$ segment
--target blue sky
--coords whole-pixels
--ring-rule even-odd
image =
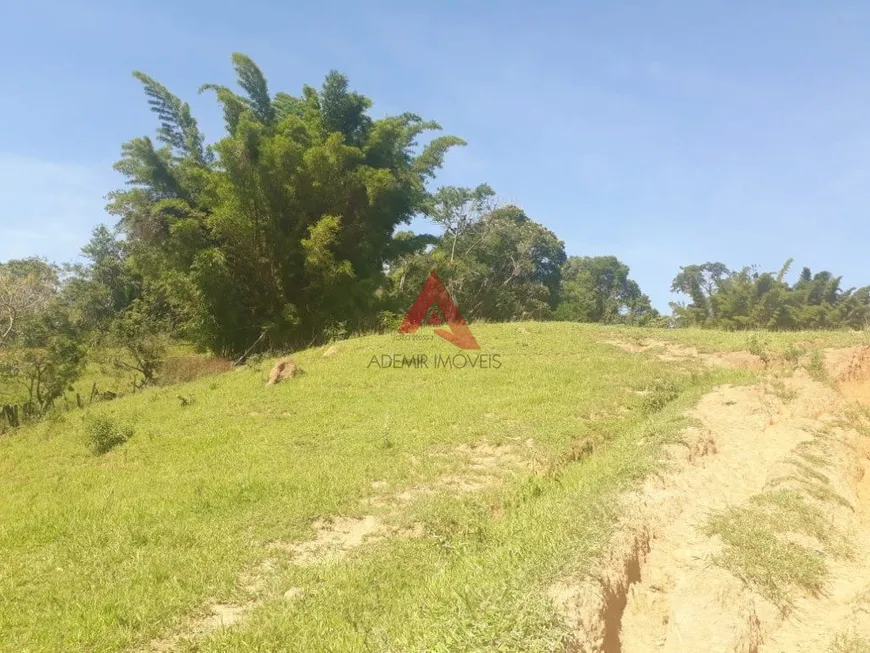
[[[801,1],[557,2],[330,2],[316,3],[93,0],[31,0],[5,4],[0,29],[0,53],[5,61],[0,106],[0,260],[36,254],[58,261],[75,260],[93,225],[114,220],[103,212],[105,194],[122,183],[111,169],[123,141],[154,132],[156,124],[131,70],[144,70],[189,102],[210,140],[220,136],[222,119],[212,97],[195,93],[202,82],[232,83],[231,52],[246,52],[263,68],[273,91],[298,92],[304,82],[318,85],[333,67],[349,75],[353,87],[374,99],[376,114],[414,111],[470,142],[449,156],[438,183],[472,185],[485,181],[563,239],[570,255],[618,255],[658,308],[667,308],[670,281],[681,265],[717,259],[735,268],[749,263],[776,270],[791,256],[801,265],[842,273],[845,286],[870,284],[865,252],[870,226],[870,3]]]

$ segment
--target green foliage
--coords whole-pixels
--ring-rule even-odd
[[[795,343],[789,343],[782,352],[782,358],[793,365],[799,364],[798,363],[805,352],[804,348]]]
[[[99,343],[117,315],[125,309],[140,293],[140,286],[129,264],[123,243],[103,224],[93,230],[91,240],[81,251],[89,263],[68,268],[71,274],[65,281],[60,292],[61,309],[68,314],[70,319],[83,339],[89,336]]]
[[[86,438],[93,455],[102,455],[123,444],[133,436],[133,429],[128,425],[121,425],[113,418],[101,415],[88,418],[85,425]]]
[[[86,352],[64,307],[60,293],[61,281],[59,268],[40,259],[11,260],[0,265],[0,393],[4,401],[21,405],[26,416],[43,415],[67,391],[84,370]]]
[[[40,317],[57,295],[59,284],[59,268],[41,259],[33,257],[27,259],[13,260],[0,264],[0,347],[10,346],[21,333],[25,337],[30,330],[32,321]]]
[[[563,266],[560,304],[555,315],[557,319],[585,322],[615,323],[619,322],[645,324],[659,314],[651,307],[649,298],[641,292],[637,283],[629,278],[629,267],[612,256],[596,257],[570,257]]]
[[[828,377],[827,371],[825,365],[823,353],[819,349],[814,349],[810,354],[809,360],[807,368],[811,376],[818,381],[825,381]]]
[[[145,295],[154,294],[168,309],[173,327],[199,346],[224,354],[239,354],[261,338],[265,348],[285,348],[320,340],[327,325],[346,322],[349,331],[376,327],[387,263],[396,255],[395,228],[433,204],[424,185],[440,166],[449,147],[464,143],[455,137],[437,138],[418,149],[417,138],[440,126],[409,113],[377,119],[368,116],[371,100],[349,89],[347,78],[331,71],[320,90],[306,85],[298,98],[283,92],[271,95],[264,74],[249,57],[236,53],[232,58],[241,95],[224,86],[209,84],[199,89],[213,91],[224,110],[226,134],[207,149],[187,105],[150,77],[136,73],[160,122],[157,147],[146,137],[125,143],[116,169],[127,178],[129,188],[111,193],[108,210],[120,218],[128,270]]]
[[[518,207],[506,206],[491,211],[473,220],[464,220],[459,239],[447,231],[431,251],[420,251],[396,261],[391,272],[393,283],[392,298],[395,312],[404,311],[411,304],[431,271],[435,271],[444,282],[466,319],[501,321],[521,319],[544,319],[550,317],[558,302],[562,265],[565,260],[564,245],[550,230],[532,220]],[[489,196],[487,192],[479,191],[484,199]]]
[[[67,391],[83,372],[86,355],[84,347],[66,334],[55,334],[46,338],[41,347],[27,348],[13,348],[0,354],[0,384],[13,403],[21,402],[31,414],[43,414]]]
[[[797,281],[791,286],[784,280],[793,262],[790,258],[777,273],[761,272],[749,266],[739,271],[729,271],[722,263],[709,263],[684,267],[673,281],[672,290],[689,296],[691,301],[688,305],[672,304],[675,317],[681,325],[715,327],[731,330],[758,329],[775,330],[824,329],[840,328],[863,329],[870,323],[870,287],[842,290],[839,278],[826,271],[813,274],[807,267],[803,268]]]
[[[846,557],[849,553],[848,541],[840,533],[832,528],[824,510],[818,505],[808,500],[801,491],[787,489],[775,489],[752,497],[746,506],[732,507],[711,515],[704,527],[706,534],[720,536],[724,545],[722,552],[714,557],[714,562],[730,571],[786,612],[794,606],[794,590],[799,589],[815,595],[822,591],[829,572],[825,554],[828,553],[835,557]],[[811,547],[788,538],[792,533],[815,540]]]
[[[474,189],[453,187],[442,187],[432,196],[427,212],[429,218],[444,229],[444,235],[450,242],[450,260],[454,261],[458,239],[462,236],[486,214],[493,210],[492,200],[495,194],[491,187],[486,184],[482,184]]]
[[[378,330],[381,332],[394,332],[398,330],[404,319],[404,315],[391,311],[381,311],[378,316]]]
[[[667,381],[657,380],[647,391],[643,398],[643,402],[642,407],[644,412],[648,414],[659,412],[668,404],[678,398],[680,394],[680,388],[678,384],[672,381]]]
[[[752,354],[758,357],[765,365],[769,363],[770,359],[769,343],[766,340],[759,338],[757,334],[753,334],[749,339],[747,343],[747,350]]]
[[[122,355],[115,357],[114,362],[117,367],[139,374],[142,378],[141,385],[148,385],[153,383],[165,357],[168,345],[166,322],[158,316],[154,306],[149,306],[142,299],[137,299],[111,323],[110,341],[113,346],[119,349]]]

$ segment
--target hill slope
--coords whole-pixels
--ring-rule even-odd
[[[578,324],[474,325],[474,333],[488,366],[434,368],[433,358],[461,353],[442,339],[411,341],[381,335],[340,342],[327,357],[323,348],[293,355],[305,374],[266,388],[269,361],[183,386],[153,389],[29,428],[0,442],[0,585],[4,608],[0,613],[3,650],[243,650],[355,651],[558,650],[577,637],[548,592],[558,579],[581,576],[606,549],[618,525],[619,497],[659,467],[663,445],[680,441],[691,420],[686,411],[717,385],[754,382],[763,371],[759,358],[793,357],[795,342],[811,348],[855,344],[864,338],[856,334],[787,334],[763,341],[743,334],[625,331]],[[134,430],[130,441],[99,457],[89,452],[83,436],[92,415],[106,416]],[[427,367],[395,368],[371,364],[373,356],[420,354],[429,355]],[[750,347],[758,355],[711,364],[724,351]],[[677,343],[656,349],[643,343],[650,335]]]

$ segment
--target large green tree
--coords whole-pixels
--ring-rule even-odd
[[[456,240],[454,231],[447,229],[430,250],[424,251],[418,241],[418,251],[393,268],[395,304],[399,310],[405,310],[412,302],[429,273],[434,270],[444,282],[466,318],[499,321],[522,319],[544,319],[550,317],[558,302],[562,266],[565,260],[564,244],[547,228],[531,219],[517,206],[504,206],[490,211],[471,222],[462,230],[462,237]]]
[[[648,296],[642,293],[637,283],[629,277],[629,267],[613,256],[570,257],[563,266],[560,303],[556,315],[559,319],[584,322],[613,323],[618,322],[643,323],[656,316],[657,312],[652,307]]]
[[[8,261],[0,264],[0,348],[11,345],[18,336],[26,335],[34,320],[41,314],[57,295],[60,285],[60,271],[58,267],[38,258],[29,258]]]
[[[411,113],[377,119],[368,116],[371,100],[349,89],[347,79],[336,71],[328,74],[320,90],[306,85],[299,96],[271,92],[261,71],[245,54],[232,55],[239,91],[209,83],[200,90],[214,93],[222,107],[226,134],[208,147],[188,106],[150,76],[136,73],[160,122],[156,142],[145,136],[125,143],[117,170],[127,178],[129,188],[112,193],[109,211],[118,216],[127,242],[131,274],[142,279],[143,293],[159,296],[169,308],[183,333],[201,345],[227,354],[243,351],[258,338],[271,347],[313,342],[334,323],[362,329],[374,320],[389,257],[397,248],[394,237],[397,227],[433,204],[426,188],[450,147],[464,143],[454,136],[439,136],[420,146],[420,137],[440,126]]]
[[[61,299],[63,282],[60,268],[41,259],[29,258],[0,263],[0,399],[15,404],[22,404],[26,414],[39,414],[50,408],[82,373],[85,361],[85,351]]]

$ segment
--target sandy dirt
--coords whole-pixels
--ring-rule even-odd
[[[642,490],[625,498],[625,517],[595,571],[587,577],[562,580],[551,589],[551,597],[574,634],[568,650],[587,653],[691,652],[696,653],[778,653],[809,651],[825,653],[838,633],[849,632],[870,637],[870,474],[865,474],[870,448],[866,438],[844,425],[843,417],[849,409],[848,399],[870,398],[854,388],[868,389],[869,354],[857,350],[828,352],[827,362],[835,382],[833,387],[814,381],[803,370],[779,381],[778,392],[765,383],[749,387],[722,386],[703,398],[693,413],[700,425],[686,433],[687,446],[669,449],[670,471],[649,480]],[[793,609],[785,613],[729,572],[713,564],[723,545],[717,538],[704,535],[703,525],[713,512],[743,504],[788,476],[797,452],[822,451],[831,462],[824,470],[824,481],[852,507],[825,504],[825,516],[854,545],[851,559],[827,559],[830,577],[821,596],[797,595]],[[663,342],[622,348],[637,351],[660,348],[668,355],[674,355]],[[739,356],[709,358],[727,366]]]
[[[657,359],[666,362],[673,362],[687,360],[697,360],[711,367],[724,367],[736,369],[750,369],[759,370],[765,368],[765,363],[757,356],[749,352],[743,351],[704,353],[699,352],[696,348],[653,339],[646,339],[640,342],[633,342],[618,340],[611,340],[605,342],[629,353],[641,353],[649,351],[655,354]]]

